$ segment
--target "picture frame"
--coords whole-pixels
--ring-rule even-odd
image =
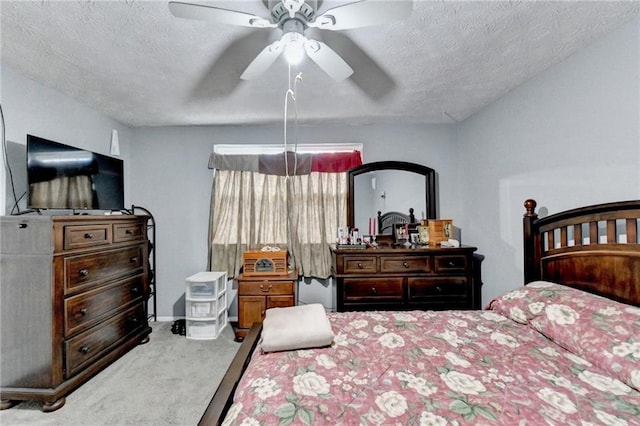
[[[421,241],[419,233],[410,233],[410,241],[412,245],[418,245],[422,244]]]
[[[402,241],[406,241],[409,239],[409,235],[408,224],[404,223],[400,224],[394,224],[393,229],[394,240],[397,242]]]
[[[397,242],[399,241],[408,242],[406,241],[413,242],[412,238],[411,238],[413,234],[418,234],[418,227],[421,225],[418,223],[403,223],[399,224],[394,224],[393,231],[394,240]]]
[[[419,236],[420,243],[425,245],[429,244],[429,227],[426,225],[419,225],[417,228]]]

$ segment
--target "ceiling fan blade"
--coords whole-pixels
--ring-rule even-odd
[[[169,10],[175,17],[189,19],[202,20],[215,23],[257,28],[276,28],[278,24],[273,24],[268,20],[251,14],[238,11],[224,9],[211,6],[173,1],[169,1]]]
[[[380,101],[394,91],[396,84],[392,76],[386,72],[383,68],[344,32],[340,31],[328,31],[323,33],[323,41],[329,45],[338,55],[349,58],[349,65],[354,71],[353,75],[349,78],[350,83],[358,88],[370,99],[375,102]]]
[[[314,22],[308,24],[309,27],[331,30],[341,30],[368,26],[382,24],[395,20],[407,18],[411,13],[413,9],[413,2],[410,0],[404,0],[400,1],[361,1],[340,6],[328,10],[316,18]]]
[[[337,53],[324,43],[311,39],[309,39],[304,42],[304,47],[307,54],[316,64],[336,81],[343,81],[351,75],[353,74],[353,70]]]
[[[277,40],[263,49],[249,65],[242,74],[240,78],[244,80],[250,80],[257,77],[267,70],[282,53],[284,49],[284,44],[281,40]]]

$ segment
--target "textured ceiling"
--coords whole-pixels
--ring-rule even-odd
[[[259,51],[281,33],[276,29],[251,29],[176,18],[169,12],[167,1],[0,1],[1,26],[1,61],[22,75],[53,88],[125,124],[137,126],[233,124],[279,122],[283,119],[285,94],[289,84],[289,71],[282,57],[260,78],[244,82],[238,77]],[[297,114],[301,123],[354,124],[385,122],[408,123],[449,123],[467,118],[527,80],[639,14],[640,2],[532,1],[414,1],[412,17],[400,22],[337,32],[308,29],[306,35],[324,41],[343,57],[356,72],[347,80],[337,84],[308,59],[299,67],[303,80],[297,87]],[[268,17],[268,11],[263,1],[200,2]],[[319,12],[349,2],[325,0],[319,7]]]

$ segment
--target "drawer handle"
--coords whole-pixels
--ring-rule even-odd
[[[371,287],[373,288],[371,289],[373,294],[377,294],[377,289],[375,287]]]
[[[90,233],[85,233],[84,235],[85,239],[92,239],[94,238],[94,234]]]
[[[132,287],[131,288],[131,293],[136,294],[140,293],[139,292],[139,288],[136,286]]]
[[[126,229],[125,232],[126,235],[133,235],[133,231],[130,229]]]
[[[87,308],[83,308],[79,310],[79,312],[82,316],[86,316],[88,314],[88,310]]]
[[[88,346],[82,346],[79,350],[82,354],[86,354],[85,355],[89,353],[90,349]]]
[[[440,286],[436,286],[436,290],[439,294],[440,293],[442,292],[442,288]]]
[[[272,288],[274,286],[270,285],[265,289],[263,285],[261,283],[260,288],[260,290],[263,292],[269,292]]]
[[[448,266],[451,267],[455,267],[456,265],[454,261],[449,261]]]
[[[409,264],[405,261],[405,263],[404,261],[402,265],[406,268],[409,268]]]
[[[135,257],[131,257],[130,259],[130,263],[137,263],[138,259],[138,258],[134,256]]]
[[[89,274],[89,270],[87,269],[82,269],[78,271],[79,275],[83,277],[87,277]]]
[[[363,269],[364,267],[362,263],[358,263],[357,266],[359,269]]]

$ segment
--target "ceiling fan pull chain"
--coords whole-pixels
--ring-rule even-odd
[[[285,94],[284,107],[283,133],[283,150],[285,166],[285,178],[288,179],[289,177],[288,159],[287,150],[287,132],[288,110],[288,104],[289,96],[292,95],[295,103],[295,97],[293,96],[293,92],[291,88],[291,64],[288,64],[288,88]]]
[[[298,110],[297,89],[297,85],[302,82],[302,73],[299,71],[294,80],[294,90],[293,88],[294,96],[293,94],[294,107],[294,154],[297,154],[298,137]],[[294,158],[295,162],[294,166],[294,170],[297,170],[297,155],[295,155]]]
[[[284,110],[283,137],[283,149],[285,157],[285,175],[287,179],[289,176],[288,160],[287,149],[288,145],[287,140],[288,107],[289,97],[293,101],[294,111],[294,147],[293,151],[294,155],[294,175],[297,168],[297,158],[298,132],[298,112],[296,95],[297,97],[297,87],[298,83],[302,82],[302,73],[299,71],[294,79],[292,88],[291,78],[292,72],[290,63],[288,66],[288,89],[285,94]]]

